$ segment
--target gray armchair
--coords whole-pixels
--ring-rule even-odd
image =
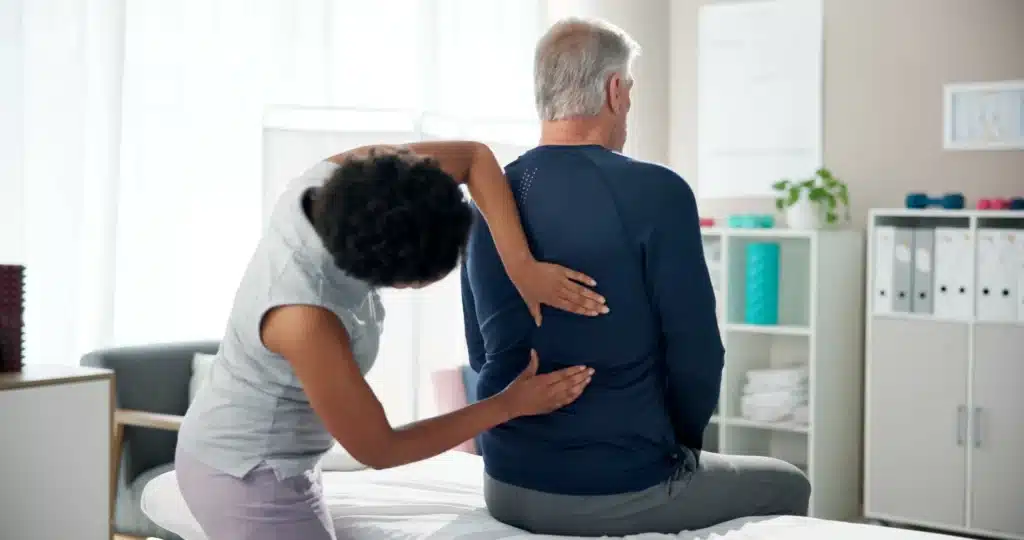
[[[155,537],[170,540],[179,540],[176,536],[153,524],[141,511],[140,504],[143,489],[148,481],[173,468],[177,431],[189,403],[188,389],[192,373],[192,358],[198,352],[213,354],[218,351],[219,341],[200,341],[102,350],[89,353],[82,358],[82,365],[112,369],[115,374],[116,404],[114,434],[114,462],[111,469],[112,494],[114,498],[112,520],[116,539]]]

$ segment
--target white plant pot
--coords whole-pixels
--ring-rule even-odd
[[[787,225],[790,229],[805,230],[814,230],[823,228],[825,221],[825,207],[808,199],[805,192],[796,203],[786,209],[786,219]]]

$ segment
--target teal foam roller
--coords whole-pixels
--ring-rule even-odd
[[[745,320],[747,324],[773,325],[778,323],[779,285],[779,261],[780,249],[778,243],[750,243],[746,249]]]

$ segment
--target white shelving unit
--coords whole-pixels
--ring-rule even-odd
[[[719,321],[726,352],[720,404],[707,433],[707,449],[727,454],[761,455],[781,458],[804,469],[812,482],[811,516],[832,519],[852,519],[860,516],[860,469],[862,385],[863,234],[857,231],[800,231],[785,229],[749,229],[707,228],[702,229],[706,253],[719,252],[721,258],[708,260],[718,302]],[[805,364],[809,371],[808,391],[809,423],[803,424],[791,421],[765,422],[744,418],[741,413],[741,400],[747,370]],[[746,246],[753,242],[775,242],[780,246],[779,316],[777,325],[747,324],[744,319]]]
[[[878,210],[870,211],[867,296],[873,299],[867,307],[866,328],[864,501],[866,518],[988,537],[1024,540],[1024,353],[1024,298],[1018,287],[1024,287],[1024,211]],[[931,286],[933,306],[912,312],[883,305],[886,271],[874,272],[883,252],[876,237],[881,227],[930,231],[939,245],[938,227],[966,240],[966,249],[952,257],[943,257],[937,246],[919,269],[921,254],[915,235],[911,264],[914,271],[910,290]],[[992,238],[992,231],[1016,232],[1018,261],[1014,272],[993,273],[982,238]],[[976,293],[987,289],[1016,301],[1016,317],[1005,316],[1003,320],[985,320]],[[939,308],[942,285],[949,295],[961,295],[965,303],[952,308]]]

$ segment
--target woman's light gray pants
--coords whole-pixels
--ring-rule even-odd
[[[189,509],[200,525],[209,540],[336,540],[333,524],[322,491],[320,470],[309,471],[303,475],[279,480],[269,467],[259,467],[240,479],[209,467],[181,450],[176,454],[175,467],[179,487]]]

